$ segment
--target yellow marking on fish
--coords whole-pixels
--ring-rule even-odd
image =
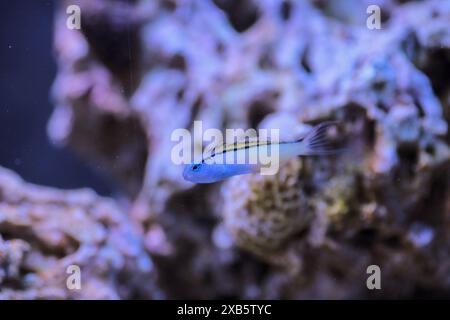
[[[224,144],[211,147],[206,149],[204,155],[202,162],[206,161],[217,155],[222,154],[229,152],[236,152],[240,150],[247,149],[254,147],[264,146],[272,144],[271,141],[265,140],[259,140],[256,138],[252,138],[244,141],[238,141],[234,143],[228,144]]]

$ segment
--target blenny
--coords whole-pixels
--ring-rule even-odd
[[[260,161],[248,161],[243,163],[236,160],[239,159],[261,159],[261,154],[267,154],[276,155],[276,159],[271,159],[278,164],[293,157],[302,156],[318,156],[335,154],[342,150],[332,146],[327,135],[328,128],[337,125],[337,122],[331,121],[326,121],[315,126],[302,138],[294,141],[280,142],[272,142],[268,140],[251,139],[244,141],[239,141],[233,144],[227,144],[215,146],[211,148],[203,154],[201,161],[186,165],[183,172],[183,176],[185,180],[195,183],[211,183],[223,180],[232,176],[245,174],[256,173],[268,164]]]

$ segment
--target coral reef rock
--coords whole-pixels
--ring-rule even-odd
[[[349,0],[317,1],[262,0],[258,1],[184,0],[136,1],[79,0],[62,2],[56,17],[55,46],[59,71],[53,87],[55,110],[47,128],[53,141],[73,149],[115,178],[132,205],[127,216],[107,201],[85,192],[43,193],[50,198],[44,201],[19,193],[12,199],[3,192],[0,228],[2,260],[2,295],[70,295],[75,293],[51,291],[58,277],[44,277],[37,268],[61,275],[66,261],[80,260],[92,269],[93,288],[102,283],[106,297],[134,297],[112,289],[111,279],[95,273],[107,269],[127,272],[143,264],[157,271],[159,288],[145,297],[162,296],[173,298],[337,298],[450,296],[450,159],[448,126],[450,117],[450,1]],[[275,177],[239,176],[220,185],[194,186],[182,180],[181,167],[171,162],[172,130],[182,128],[193,130],[193,120],[201,120],[204,128],[279,128],[281,137],[294,138],[304,134],[310,126],[331,118],[343,123],[338,132],[347,138],[350,152],[339,157],[308,158],[292,162]],[[79,4],[83,15],[81,31],[66,29],[65,4]],[[368,290],[366,268],[373,263],[382,268],[382,290]],[[136,281],[126,282],[117,272],[119,283],[138,297],[149,288],[151,280],[142,281],[138,271]],[[379,4],[382,14],[381,30],[366,27],[367,5]],[[297,263],[296,272],[288,272],[274,263],[277,252]],[[100,223],[99,207],[107,206],[119,222]],[[120,250],[127,250],[140,239],[154,257],[152,265],[138,244],[129,256]],[[144,241],[124,226],[137,224]],[[91,260],[87,257],[90,250],[100,250]],[[49,294],[25,288],[47,288]],[[76,229],[81,222],[84,232]]]
[[[247,175],[243,177],[233,177],[224,185],[223,212],[225,226],[229,229],[238,246],[245,248],[254,253],[275,263],[284,263],[278,252],[291,237],[309,225],[312,211],[306,207],[306,198],[299,185],[299,179],[301,164],[300,160],[294,159],[281,168],[275,177],[270,175]]]
[[[64,191],[24,183],[15,173],[0,167],[0,299],[108,299],[153,297],[157,298],[160,293],[155,284],[155,271],[152,260],[144,249],[142,238],[127,217],[112,200],[99,197],[89,190],[72,190]],[[81,288],[69,286],[73,266],[79,267]]]

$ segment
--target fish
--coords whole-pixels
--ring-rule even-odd
[[[183,178],[187,181],[198,184],[204,184],[218,182],[233,176],[247,174],[253,174],[258,173],[263,165],[260,161],[255,162],[248,159],[257,159],[256,155],[269,154],[275,147],[278,152],[278,162],[280,163],[294,157],[303,156],[320,156],[333,155],[341,152],[344,149],[334,147],[327,135],[329,128],[339,124],[335,121],[327,121],[314,126],[303,138],[292,141],[274,142],[267,140],[250,139],[230,144],[224,144],[215,146],[204,152],[201,160],[184,166],[183,173]],[[249,161],[243,163],[237,161],[237,159],[245,159]],[[234,161],[225,161],[233,158]]]

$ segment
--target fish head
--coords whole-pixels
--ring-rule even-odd
[[[226,177],[226,166],[222,164],[211,164],[204,162],[200,163],[195,163],[186,165],[183,172],[183,178],[188,181],[195,183],[211,183],[216,182],[222,180]]]

